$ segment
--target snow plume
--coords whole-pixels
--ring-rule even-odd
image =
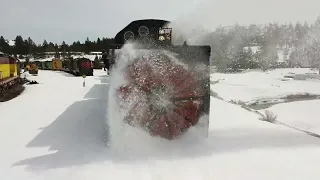
[[[208,0],[202,0],[197,2],[193,11],[183,15],[171,21],[171,22],[168,26],[173,27],[173,33],[172,40],[173,44],[180,45],[186,40],[189,44],[202,45],[209,45],[214,46],[215,44],[219,44],[219,38],[214,39],[209,34],[216,30],[218,28],[223,27],[227,29],[237,24],[241,26],[249,26],[253,24],[260,26],[263,24],[267,24],[276,22],[281,24],[288,23],[304,22],[313,23],[315,19],[319,14],[317,7],[320,5],[319,1],[315,0],[298,1],[284,0],[279,1],[277,0],[241,0],[243,1],[231,0],[218,1]],[[240,38],[242,32],[238,31],[228,45],[232,49],[238,49],[239,45],[243,44]],[[274,56],[275,46],[271,45],[266,48],[264,53],[265,59]]]
[[[120,104],[117,92],[120,87],[127,84],[123,71],[128,65],[132,63],[134,59],[140,56],[142,51],[135,50],[136,43],[128,43],[120,50],[115,65],[112,70],[110,78],[110,85],[107,120],[109,127],[110,137],[109,142],[109,146],[114,157],[124,158],[151,157],[162,155],[163,156],[177,156],[186,153],[186,149],[193,149],[189,146],[195,147],[197,143],[203,143],[205,142],[202,131],[201,133],[197,127],[191,128],[182,136],[178,139],[174,140],[167,140],[163,138],[150,136],[146,131],[129,125],[124,122],[125,116],[130,108],[130,101],[135,101],[135,99],[125,99],[129,102],[120,108],[119,109]],[[134,98],[139,98],[140,101],[145,97],[141,96]],[[202,117],[205,119],[209,117]],[[202,121],[200,120],[200,126]]]

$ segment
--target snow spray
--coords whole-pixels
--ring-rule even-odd
[[[180,155],[185,153],[186,149],[192,149],[195,144],[202,143],[204,139],[194,127],[189,128],[188,132],[178,139],[172,140],[168,140],[163,138],[150,136],[149,133],[139,128],[131,126],[124,122],[124,119],[130,108],[130,102],[125,106],[128,108],[120,107],[117,90],[121,87],[128,84],[124,75],[124,69],[133,62],[134,58],[141,57],[142,50],[136,50],[135,48],[136,44],[132,43],[124,45],[117,55],[116,63],[112,69],[110,75],[110,87],[108,99],[107,122],[106,122],[109,127],[109,140],[108,142],[110,150],[114,157],[118,155],[122,158],[127,157],[133,158],[146,156],[153,157],[161,155],[167,156],[170,155]]]

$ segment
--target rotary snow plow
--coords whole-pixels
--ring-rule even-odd
[[[199,127],[200,131],[206,135],[208,133],[210,97],[209,59],[211,50],[210,46],[190,46],[186,44],[175,46],[171,44],[172,29],[167,27],[168,21],[150,19],[133,21],[115,36],[115,44],[109,47],[108,55],[111,61],[115,62],[115,69],[118,68],[117,73],[123,76],[124,82],[116,88],[117,103],[120,109],[126,109],[122,122],[148,132],[152,136],[158,136],[169,140],[176,139],[189,130],[189,128],[194,126]],[[122,47],[131,42],[134,52],[129,53]],[[115,70],[111,70],[111,76],[115,75]],[[125,64],[121,61],[127,61]]]

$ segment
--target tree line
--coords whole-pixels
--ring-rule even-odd
[[[295,24],[291,23],[284,24],[272,23],[261,25],[252,24],[248,26],[244,26],[237,24],[230,27],[218,27],[213,32],[207,33],[200,29],[196,29],[191,32],[201,34],[203,35],[191,41],[195,44],[206,44],[211,45],[211,64],[217,67],[218,70],[223,71],[235,71],[243,69],[249,69],[258,68],[267,69],[275,67],[314,67],[318,68],[320,65],[320,17],[318,17],[316,21],[312,24],[296,22]],[[176,39],[176,43],[183,43],[183,40],[189,38],[183,35],[182,35]],[[282,63],[278,61],[282,59]]]
[[[113,38],[98,38],[94,41],[90,41],[88,37],[83,44],[79,41],[76,41],[69,45],[64,41],[60,44],[49,42],[45,39],[42,44],[37,44],[29,37],[24,40],[22,36],[18,35],[14,40],[16,45],[10,46],[9,42],[2,36],[0,36],[0,51],[12,55],[16,56],[18,55],[23,57],[28,56],[38,57],[39,58],[44,57],[46,52],[61,52],[66,54],[73,52],[79,52],[88,53],[94,51],[100,51],[105,48],[109,45],[113,43]]]
[[[268,69],[274,67],[303,67],[319,67],[320,63],[320,17],[314,24],[298,23],[294,25],[292,23],[284,24],[271,23],[264,26],[259,26],[255,25],[245,26],[236,25],[229,29],[219,28],[214,32],[209,35],[207,35],[206,40],[212,47],[212,62],[222,71],[231,70],[259,68]],[[282,60],[281,64],[278,60]]]

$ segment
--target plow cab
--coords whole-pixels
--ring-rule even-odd
[[[190,46],[186,44],[174,46],[171,42],[173,28],[167,27],[168,21],[148,19],[144,20],[133,21],[115,36],[115,44],[109,47],[109,55],[111,62],[115,62],[115,67],[111,72],[111,76],[115,73],[123,75],[124,81],[117,89],[118,107],[126,112],[122,122],[146,131],[152,136],[158,136],[170,140],[175,139],[188,132],[189,128],[194,127],[198,128],[206,137],[208,133],[210,101],[210,66],[209,59],[211,50],[210,46]],[[130,50],[125,46],[130,46]]]

